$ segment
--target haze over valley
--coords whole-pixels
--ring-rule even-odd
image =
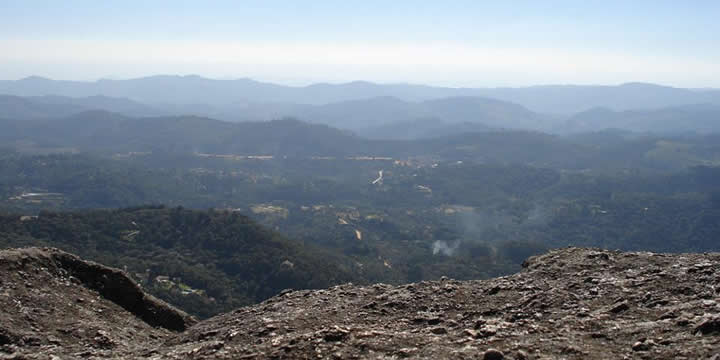
[[[321,1],[300,6],[284,2],[131,2],[114,4],[75,0],[63,5],[11,1],[0,4],[0,305],[0,358],[197,358],[444,358],[523,359],[682,358],[715,359],[720,341],[720,243],[720,57],[713,34],[719,33],[715,3],[654,1],[586,3],[566,1],[497,3],[455,2],[336,3]]]

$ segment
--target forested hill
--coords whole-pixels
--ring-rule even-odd
[[[422,156],[441,159],[501,162],[550,164],[569,167],[593,153],[593,149],[568,141],[556,136],[527,131],[488,131],[409,141],[397,140],[369,140],[332,127],[289,119],[261,122],[232,123],[194,116],[134,118],[103,111],[91,111],[60,119],[40,121],[0,120],[0,144],[15,148],[18,144],[32,144],[34,149],[60,149],[111,153],[128,152],[157,152],[279,156],[296,157],[328,157],[363,156],[404,158]]]
[[[668,133],[717,133],[720,129],[720,105],[714,104],[696,104],[649,110],[631,110],[618,112],[607,108],[596,108],[571,116],[562,127],[564,131],[570,132],[593,131],[612,128],[641,132]]]
[[[342,131],[322,125],[314,125],[290,119],[265,122],[233,123],[193,116],[134,118],[103,111],[89,111],[64,118],[31,122],[19,120],[5,120],[0,123],[0,130],[4,130],[0,140],[10,141],[28,141],[47,147],[68,147],[83,150],[122,151],[152,151],[197,152],[256,155],[294,154],[299,155],[324,155],[330,153],[351,153],[363,147],[365,141]]]
[[[115,98],[97,95],[86,97],[69,97],[53,95],[24,97],[8,95],[0,95],[0,118],[28,120],[59,118],[93,110],[101,110],[121,113],[130,116],[161,116],[164,112],[143,104],[123,98]]]
[[[70,116],[48,119],[26,119],[0,118],[0,146],[43,153],[56,152],[90,152],[107,154],[149,152],[158,153],[286,157],[291,158],[332,157],[374,157],[399,159],[420,158],[430,161],[466,161],[490,163],[518,163],[565,169],[657,167],[676,170],[679,164],[702,165],[715,164],[718,152],[713,135],[656,135],[607,131],[560,136],[533,131],[493,129],[474,123],[451,124],[429,119],[366,130],[365,134],[375,137],[388,136],[386,140],[373,140],[339,129],[289,118],[275,121],[233,123],[195,116],[132,117],[105,111],[88,111]],[[715,126],[712,115],[717,107],[708,105],[677,109],[671,113],[705,114],[703,120],[709,126]],[[420,139],[399,140],[391,134],[403,132],[403,127],[416,131]],[[453,105],[437,100],[436,105],[450,112]],[[586,124],[589,131],[605,127]],[[665,124],[672,123],[663,118],[658,121]]]
[[[274,295],[287,288],[322,288],[345,282],[362,282],[362,275],[347,258],[314,247],[290,240],[257,224],[246,217],[234,212],[185,210],[181,208],[144,207],[109,211],[99,210],[70,213],[42,212],[38,217],[21,217],[17,215],[0,215],[0,248],[32,246],[52,246],[81,255],[86,258],[124,269],[152,293],[194,314],[202,317],[260,301]]]
[[[465,97],[449,97],[419,102],[404,101],[394,97],[377,97],[318,105],[255,104],[242,108],[232,108],[216,114],[223,119],[238,119],[270,120],[276,118],[291,116],[315,123],[321,123],[340,128],[361,131],[370,128],[410,122],[420,119],[435,119],[450,124],[468,123],[485,125],[494,128],[504,128],[541,129],[547,127],[547,117],[533,112],[517,104],[488,98],[467,96]],[[395,135],[404,135],[399,130]]]
[[[27,98],[7,95],[0,95],[0,118],[9,119],[42,119],[56,117],[69,116],[87,110],[82,107],[72,104],[50,104],[40,103]]]

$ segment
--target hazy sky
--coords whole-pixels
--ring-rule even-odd
[[[334,82],[356,80],[421,83],[456,86],[517,86],[554,83],[603,84],[642,81],[689,87],[720,87],[720,0],[591,0],[559,1],[549,0],[440,1],[406,0],[205,1],[161,0],[0,0],[0,79],[18,79],[32,74],[60,79],[130,78],[157,74],[195,74],[216,78],[250,78],[296,84],[323,81]]]

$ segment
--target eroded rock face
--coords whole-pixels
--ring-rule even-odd
[[[349,284],[318,291],[289,291],[255,306],[247,307],[200,322],[180,334],[152,327],[127,311],[122,314],[136,318],[128,323],[118,309],[116,318],[105,318],[97,312],[86,314],[97,321],[77,324],[89,336],[81,337],[74,344],[92,344],[95,356],[146,357],[157,359],[316,358],[362,358],[379,359],[402,358],[453,359],[682,359],[709,359],[720,352],[720,254],[693,254],[671,255],[644,253],[626,253],[576,248],[567,248],[529,259],[523,271],[515,275],[484,281],[462,281],[446,280],[395,286],[379,284],[360,288]],[[1,346],[20,352],[45,346],[52,331],[40,332],[21,327],[5,326],[3,321],[0,342],[11,343]],[[32,345],[32,338],[20,345],[16,342],[28,332],[42,338],[41,345]],[[72,303],[69,309],[93,311],[87,303]],[[70,320],[54,312],[57,330]],[[28,321],[2,310],[2,317],[21,323]],[[114,328],[102,333],[91,326],[106,323]],[[55,349],[66,349],[65,337]],[[69,345],[67,355],[78,349]],[[25,286],[13,280],[11,286]],[[8,284],[3,276],[2,290]],[[57,301],[71,301],[60,296]]]
[[[26,249],[0,251],[0,357],[23,353],[29,357],[46,358],[50,355],[61,355],[65,357],[112,356],[121,357],[133,355],[144,350],[147,345],[158,344],[173,332],[184,330],[195,321],[184,313],[144,293],[135,283],[119,270],[82,260],[75,256],[55,249],[45,248],[30,248]]]

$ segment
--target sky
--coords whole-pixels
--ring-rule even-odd
[[[0,0],[0,79],[18,79],[32,75],[69,80],[123,79],[162,74],[194,74],[211,78],[246,78],[297,85],[319,82],[365,81],[477,87],[522,86],[549,84],[614,84],[639,81],[683,87],[720,87],[720,0],[681,0],[535,0],[455,1],[395,0],[215,1],[155,0]]]

